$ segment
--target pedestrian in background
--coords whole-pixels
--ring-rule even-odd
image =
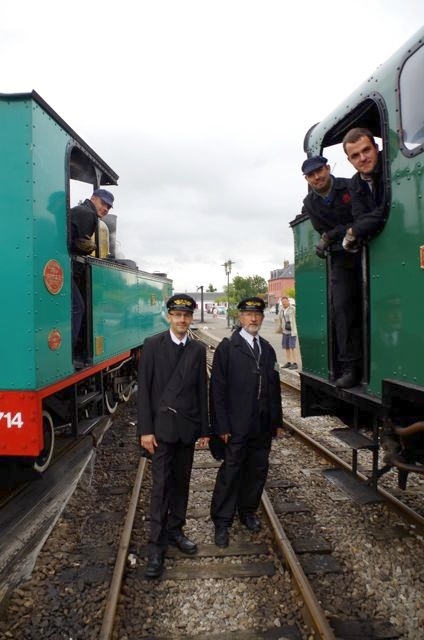
[[[176,546],[185,554],[196,554],[197,546],[183,534],[183,527],[185,523],[191,473],[196,439],[202,449],[208,445],[209,435],[207,401],[206,350],[200,343],[188,338],[188,330],[192,322],[196,301],[186,294],[176,294],[167,301],[169,330],[146,339],[141,353],[138,377],[138,432],[141,446],[152,458],[152,484],[150,510],[150,531],[146,577],[158,577],[163,570],[164,556],[169,544]]]
[[[210,410],[212,434],[219,437],[224,444],[223,461],[217,475],[211,506],[211,517],[215,527],[215,544],[225,548],[229,543],[229,531],[237,511],[242,523],[252,532],[258,532],[261,525],[256,515],[268,471],[268,461],[272,438],[281,426],[282,418],[280,383],[275,351],[269,343],[258,335],[264,316],[265,301],[258,297],[250,297],[242,300],[237,307],[240,327],[234,330],[230,338],[224,338],[217,347],[214,357],[210,383]]]
[[[294,305],[291,305],[287,296],[283,296],[281,299],[282,306],[279,314],[282,331],[282,347],[285,352],[286,362],[282,368],[297,370],[298,366],[296,360],[297,327],[296,320],[296,311]]]

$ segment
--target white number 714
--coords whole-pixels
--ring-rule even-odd
[[[11,412],[0,412],[0,421],[6,421],[7,428],[9,429],[13,427],[17,427],[18,429],[22,428],[24,424],[22,418],[21,412],[17,412],[12,416]]]

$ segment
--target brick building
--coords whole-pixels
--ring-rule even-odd
[[[287,295],[287,291],[290,289],[294,289],[295,285],[294,272],[294,264],[290,264],[288,260],[285,260],[282,268],[271,271],[270,278],[268,281],[268,306],[269,308],[273,306],[278,302],[282,295]]]

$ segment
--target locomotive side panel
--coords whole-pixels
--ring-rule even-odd
[[[60,351],[54,352],[48,347],[48,336],[53,327],[67,331],[67,319],[70,313],[69,300],[69,260],[66,249],[65,217],[51,211],[51,196],[56,192],[62,192],[62,211],[64,207],[64,187],[63,164],[65,137],[60,128],[53,124],[31,99],[20,101],[0,100],[0,123],[2,142],[0,161],[1,182],[0,193],[6,214],[3,218],[3,232],[7,243],[2,252],[3,292],[7,302],[1,320],[1,348],[2,362],[7,362],[7,366],[0,369],[0,389],[33,389],[53,379],[57,369]],[[53,258],[59,262],[65,275],[62,290],[54,297],[47,291],[44,281],[44,270],[48,261]]]
[[[64,160],[69,136],[57,122],[37,104],[33,103],[33,144],[36,151],[34,155],[33,182],[34,256],[34,280],[33,285],[35,304],[35,321],[34,326],[36,357],[36,388],[44,386],[71,372],[71,333],[70,328],[71,306],[71,291],[70,258],[67,247],[66,204]]]
[[[302,352],[302,365],[303,371],[322,376],[327,375],[328,365],[327,320],[327,287],[325,261],[316,257],[314,248],[319,238],[318,234],[311,225],[309,218],[304,217],[292,223],[294,235],[296,270],[296,313],[299,336]]]
[[[423,174],[423,162],[420,155],[414,158],[405,158],[398,150],[398,154],[391,165],[392,201],[390,213],[386,226],[380,236],[372,245],[370,252],[371,294],[371,331],[370,392],[376,395],[381,395],[381,380],[386,379],[396,379],[424,386],[424,374],[419,354],[424,353],[424,336],[421,326],[421,320],[424,315],[424,297],[419,293],[424,287],[424,270],[421,265],[420,257],[424,236],[424,215],[422,197],[424,191]]]
[[[93,325],[93,354],[95,363],[129,348],[134,348],[143,344],[145,338],[164,329],[168,326],[165,320],[165,301],[170,295],[171,283],[167,286],[161,281],[139,271],[122,268],[107,262],[102,263],[96,262],[91,265],[92,273],[93,303],[92,313]]]

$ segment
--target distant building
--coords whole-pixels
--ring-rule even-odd
[[[294,273],[294,264],[290,264],[288,260],[285,260],[282,268],[271,271],[270,278],[268,281],[268,306],[269,308],[275,305],[283,295],[287,295],[287,291],[294,288],[295,284]]]
[[[203,296],[203,307],[206,312],[210,309],[213,305],[218,306],[218,302],[215,301],[219,298],[223,298],[227,295],[223,292],[210,292],[204,291]],[[201,310],[201,291],[197,291],[195,292],[186,292],[196,301],[197,305],[197,309]],[[222,306],[227,306],[227,302],[220,302],[219,305]]]

